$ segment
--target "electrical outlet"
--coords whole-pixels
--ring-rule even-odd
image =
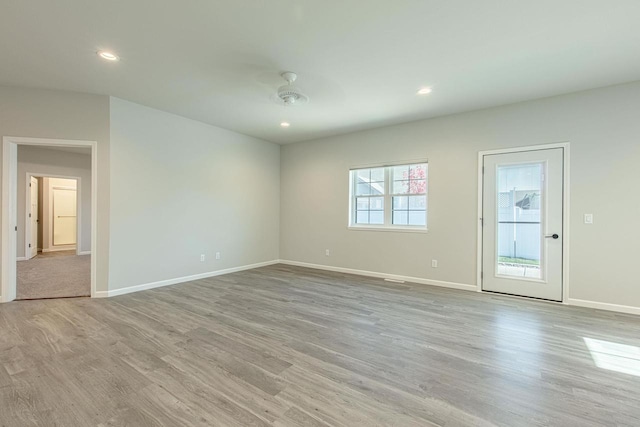
[[[593,224],[593,214],[584,214],[584,223],[587,224]]]
[[[221,258],[221,254],[220,252],[216,252],[215,255],[216,260],[220,260]]]
[[[328,256],[332,255],[331,254],[331,251],[328,249],[325,250],[325,255]]]
[[[205,254],[201,254],[200,257],[200,261],[203,262],[205,261]]]
[[[431,261],[431,264],[432,268],[437,268],[438,266],[438,261],[434,259],[434,260]]]

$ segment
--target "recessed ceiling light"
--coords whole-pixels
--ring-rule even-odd
[[[426,95],[431,93],[432,91],[432,89],[428,87],[426,87],[419,89],[417,92],[418,95]]]
[[[119,57],[113,53],[108,51],[98,51],[97,54],[102,58],[109,61],[118,61],[119,59]]]
[[[283,122],[281,122],[280,125],[281,127],[286,128],[290,127],[290,123],[285,121]]]

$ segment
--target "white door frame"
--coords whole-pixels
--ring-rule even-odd
[[[25,250],[24,257],[17,257],[17,261],[24,260],[28,260],[33,258],[31,255],[31,250],[32,237],[33,237],[31,228],[33,220],[32,221],[33,212],[31,212],[32,202],[32,189],[31,185],[32,183],[31,179],[35,178],[37,185],[37,177],[33,177],[28,174],[27,175],[25,190],[25,204],[26,202],[25,211],[25,239],[24,248]],[[38,241],[36,238],[36,257],[38,252]],[[37,198],[40,192],[40,187],[38,184],[38,193],[36,197]],[[39,223],[40,219],[37,212],[35,214],[38,218],[37,222]],[[40,210],[40,204],[38,199],[38,210]]]
[[[562,291],[562,303],[567,304],[569,297],[569,245],[570,191],[570,142],[560,142],[547,144],[482,151],[478,152],[478,201],[477,216],[478,220],[477,227],[477,279],[476,290],[482,293],[483,229],[482,225],[483,203],[483,159],[485,155],[503,154],[559,148],[563,148],[563,216],[562,220],[563,224],[562,277],[563,282]]]
[[[17,224],[17,145],[25,145],[47,147],[55,146],[62,147],[89,147],[91,151],[91,174],[92,178],[91,215],[91,297],[95,297],[96,292],[97,236],[97,141],[68,140],[37,138],[13,137],[4,136],[3,140],[2,177],[2,205],[1,222],[2,230],[1,247],[2,271],[0,279],[0,302],[9,302],[16,298],[16,254],[17,236],[16,230]]]
[[[87,254],[81,252],[80,248],[82,233],[81,234],[82,215],[81,202],[82,198],[81,187],[81,177],[76,176],[52,174],[36,172],[26,172],[26,182],[30,183],[30,177],[43,178],[54,178],[71,179],[76,180],[77,184],[76,191],[77,191],[76,212],[77,217],[76,232],[76,255]],[[25,226],[25,252],[24,259],[29,259],[29,254],[27,244],[27,240],[30,240],[30,221],[29,224]],[[28,218],[28,211],[30,207],[30,193],[28,185],[26,191],[26,202],[27,210],[25,213],[25,225]],[[16,259],[20,261],[21,257]]]

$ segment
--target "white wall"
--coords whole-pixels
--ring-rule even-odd
[[[476,281],[477,151],[567,141],[571,142],[570,298],[627,306],[640,307],[640,287],[637,270],[640,236],[637,217],[640,212],[640,199],[637,195],[640,181],[640,82],[623,85],[367,131],[286,146],[281,149],[281,259],[473,285]],[[352,166],[421,158],[429,158],[429,232],[424,234],[412,233],[353,231],[347,229],[348,201],[348,170]],[[594,225],[584,225],[582,219],[584,213],[594,213]],[[439,260],[439,269],[430,268],[430,259]],[[325,249],[332,249],[331,257],[324,256]]]
[[[109,97],[58,91],[0,86],[0,136],[10,136],[60,139],[93,140],[98,141],[97,194],[97,292],[105,292],[161,280],[171,279],[277,259],[279,254],[279,146],[242,135]],[[114,154],[110,152],[110,130],[117,135]],[[215,261],[215,251],[222,252],[222,260]],[[200,253],[206,253],[207,261],[199,262]],[[83,240],[90,237],[90,233],[83,233]],[[111,268],[110,253],[115,259]],[[111,197],[116,201],[111,209]]]
[[[283,147],[112,98],[67,92],[0,86],[0,136],[98,140],[97,291],[104,291],[276,259],[286,259],[474,285],[476,255],[477,151],[562,141],[571,141],[571,298],[640,307],[640,293],[635,268],[640,229],[634,222],[640,209],[640,198],[635,196],[640,178],[640,82],[514,105],[378,129]],[[348,173],[349,166],[429,157],[429,232],[425,234],[347,231]],[[594,225],[582,224],[583,213],[594,213]],[[430,268],[430,259],[439,259],[439,269]],[[214,251],[222,252],[222,260],[214,261]],[[333,250],[331,258],[323,255],[326,248]],[[200,263],[199,254],[205,253],[208,261]]]
[[[117,289],[278,259],[279,229],[280,149],[277,145],[118,99],[111,98],[111,211],[110,290]],[[221,252],[221,260],[215,260],[215,251]],[[200,262],[200,254],[205,254],[206,262]]]
[[[69,176],[76,176],[81,178],[80,199],[79,203],[81,214],[81,234],[80,251],[91,251],[91,155],[59,151],[33,146],[26,146],[20,145],[18,149],[18,162],[17,217],[18,221],[17,256],[22,258],[25,253],[25,221],[27,173],[36,173],[42,176],[58,175]],[[40,243],[46,241],[46,235]],[[42,223],[46,218],[41,218]],[[48,248],[47,244],[42,248]]]
[[[33,137],[42,138],[86,140],[97,141],[98,166],[97,171],[98,178],[97,213],[97,249],[98,253],[96,275],[98,291],[106,291],[108,287],[109,243],[109,100],[108,96],[103,96],[61,91],[0,86],[0,136]],[[0,234],[5,230],[0,230]]]

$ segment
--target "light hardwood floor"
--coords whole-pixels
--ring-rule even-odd
[[[640,426],[640,361],[624,351],[640,348],[640,317],[513,298],[410,284],[394,284],[377,279],[278,265],[102,300],[76,299],[16,302],[0,305],[0,426],[40,425],[45,426],[193,426],[488,426]],[[584,340],[598,344],[598,368]],[[608,343],[630,346],[609,349]]]

